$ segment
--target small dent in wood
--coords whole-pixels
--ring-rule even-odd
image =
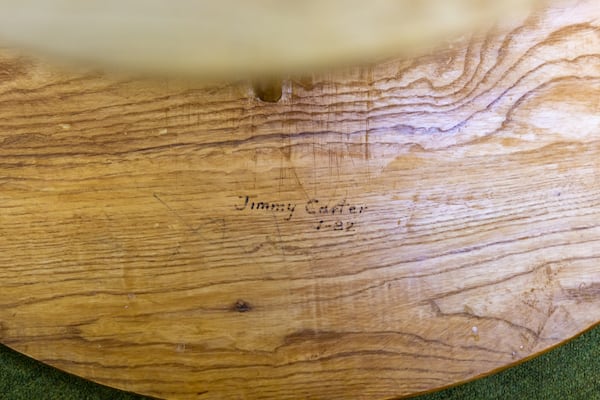
[[[260,100],[264,102],[277,103],[281,99],[283,90],[282,87],[282,81],[279,79],[269,79],[265,80],[255,80],[252,84],[254,95]]]
[[[247,312],[251,310],[252,309],[251,305],[247,302],[241,299],[236,301],[233,307],[234,310],[241,313]]]

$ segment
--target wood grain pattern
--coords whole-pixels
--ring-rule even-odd
[[[279,103],[260,102],[246,83],[199,86],[183,82],[126,81],[95,74],[65,73],[5,50],[0,53],[0,341],[51,365],[105,384],[163,398],[198,399],[382,399],[429,390],[482,375],[553,346],[600,321],[600,10],[596,0],[560,2],[508,29],[498,29],[431,56],[285,81]]]

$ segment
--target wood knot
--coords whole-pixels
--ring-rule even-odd
[[[234,307],[235,311],[240,312],[240,313],[247,312],[251,310],[251,308],[250,304],[243,300],[237,300],[235,303],[233,309]]]

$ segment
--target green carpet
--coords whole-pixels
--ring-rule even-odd
[[[513,399],[568,400],[574,399],[589,400],[600,399],[600,326],[547,353],[520,365],[482,379],[435,393],[416,397],[415,400]],[[0,400],[122,400],[145,399],[144,397],[115,390],[80,379],[47,366],[0,346]]]

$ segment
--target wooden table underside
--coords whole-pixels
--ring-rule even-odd
[[[595,0],[560,2],[507,30],[499,28],[429,56],[284,80],[282,100],[271,104],[257,99],[248,83],[200,85],[189,82],[119,79],[95,73],[68,73],[4,49],[0,57],[0,341],[49,364],[105,384],[158,397],[190,399],[246,398],[251,399],[380,399],[426,391],[466,380],[523,360],[571,337],[600,321],[600,7]]]

